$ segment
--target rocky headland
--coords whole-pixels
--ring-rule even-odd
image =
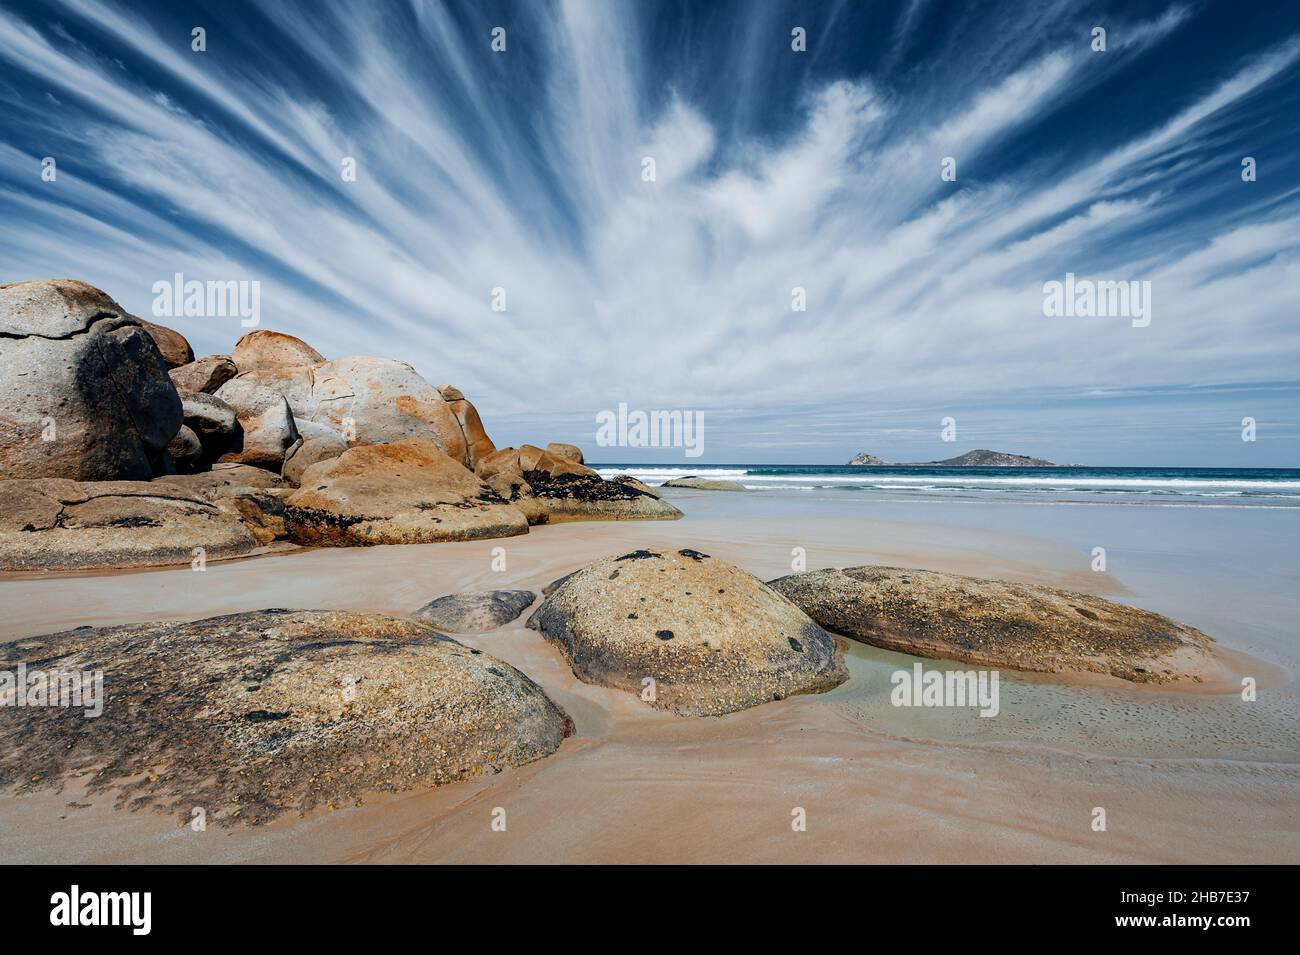
[[[146,567],[249,555],[274,543],[341,546],[507,537],[527,533],[530,526],[572,520],[675,519],[680,511],[631,479],[606,481],[584,464],[581,449],[565,443],[497,449],[472,403],[453,385],[432,386],[405,362],[363,355],[330,360],[296,337],[261,328],[239,338],[230,354],[197,357],[181,333],[132,316],[101,290],[74,280],[39,280],[0,286],[0,569],[25,571]]]

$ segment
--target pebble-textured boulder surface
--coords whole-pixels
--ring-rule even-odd
[[[299,437],[289,405],[282,394],[255,384],[242,377],[237,377],[224,384],[213,396],[233,408],[239,423],[239,435],[232,450],[224,451],[217,460],[225,462],[242,463],[279,471],[287,453],[297,441]]]
[[[42,571],[145,567],[191,563],[194,548],[202,548],[207,560],[243,556],[259,547],[259,541],[238,516],[223,509],[195,489],[185,489],[183,475],[148,482],[80,482],[58,479],[0,481],[0,571]]]
[[[1044,672],[1077,671],[1103,673],[1140,683],[1162,683],[1183,680],[1200,681],[1200,672],[1213,665],[1213,640],[1198,630],[1160,615],[1093,596],[1040,586],[904,568],[868,566],[807,572],[776,579],[769,585],[799,606],[823,627],[872,645],[919,656],[954,660],[992,667]]]
[[[518,618],[536,599],[536,594],[527,590],[499,590],[452,594],[435,599],[414,612],[413,616],[441,630],[456,633],[480,633],[494,630]]]
[[[635,692],[652,705],[684,715],[720,715],[796,694],[824,692],[847,680],[847,670],[834,638],[772,589],[735,566],[691,549],[663,550],[643,549],[595,562],[564,578],[526,622],[563,652],[579,680]],[[653,686],[653,699],[646,699],[647,686]]]
[[[504,662],[460,644],[419,622],[381,615],[317,611],[264,610],[198,620],[90,628],[22,639],[0,647],[0,667],[103,672],[103,712],[88,719],[83,710],[54,707],[9,708],[0,724],[0,785],[26,790],[53,787],[90,772],[90,791],[113,794],[118,808],[165,808],[188,822],[193,806],[205,807],[209,824],[261,823],[283,813],[350,807],[374,790],[398,791],[435,786],[547,757],[573,730],[572,722],[533,681]]]
[[[526,533],[529,525],[525,515],[427,439],[386,444],[354,446],[339,456],[310,465],[301,476],[301,488],[286,498],[293,539],[304,544],[349,545],[411,543],[503,537]]]
[[[738,482],[728,480],[703,478],[696,476],[686,476],[664,482],[660,487],[673,488],[683,488],[716,491],[746,491],[747,489],[744,485]]]
[[[28,479],[45,477],[84,480],[147,479],[168,469],[166,447],[181,426],[181,405],[161,353],[147,330],[102,291],[75,280],[39,280],[0,286],[0,478]]]
[[[236,376],[237,368],[228,356],[214,355],[198,359],[187,364],[171,368],[168,373],[179,392],[195,392],[211,394],[227,381]]]

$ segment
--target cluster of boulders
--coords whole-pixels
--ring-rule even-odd
[[[119,806],[210,807],[217,822],[261,822],[282,811],[350,805],[369,791],[434,786],[547,756],[574,730],[570,719],[526,674],[441,632],[486,634],[514,620],[537,599],[530,590],[448,594],[403,617],[326,611],[265,610],[194,621],[91,627],[0,645],[0,669],[111,673],[111,689],[97,719],[82,719],[51,706],[14,708],[0,724],[0,787],[44,788],[90,772],[91,791],[116,791]],[[552,583],[527,623],[563,654],[578,679],[633,694],[644,704],[685,716],[720,716],[793,695],[830,691],[849,678],[839,634],[884,648],[978,665],[1053,672],[1105,672],[1136,682],[1194,681],[1215,666],[1211,638],[1165,617],[1084,595],[1040,587],[885,567],[814,571],[763,583],[732,564],[693,549],[643,548],[595,561]]]
[[[472,403],[452,385],[431,386],[406,362],[360,355],[329,360],[300,339],[265,329],[244,334],[230,354],[196,358],[181,334],[131,315],[101,290],[74,280],[40,280],[0,286],[0,570],[151,566],[191,560],[197,549],[208,558],[246,555],[280,540],[299,544],[346,545],[476,539],[527,533],[528,526],[562,520],[677,518],[681,512],[630,477],[606,481],[584,464],[581,450],[569,444],[497,449]]]

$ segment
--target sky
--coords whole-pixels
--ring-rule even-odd
[[[300,336],[329,358],[362,353],[407,360],[432,384],[454,383],[475,403],[497,445],[573,441],[595,462],[842,463],[861,450],[895,461],[938,460],[978,446],[1094,465],[1300,467],[1300,4],[1221,2],[1052,3],[832,2],[544,2],[213,3],[0,0],[0,282],[65,276],[92,282],[141,317],[154,318],[155,282],[185,280],[259,282],[260,326]],[[703,455],[686,459],[683,448],[596,447],[597,416],[620,406],[703,415]],[[1044,315],[1044,284],[1078,280],[1150,283],[1149,325],[1121,316]],[[160,318],[187,336],[198,354],[229,353],[244,330],[237,315]],[[1242,441],[1243,418],[1255,419],[1255,441]],[[1255,181],[1243,181],[1243,158],[1254,159]]]

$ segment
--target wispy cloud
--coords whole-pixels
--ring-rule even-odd
[[[1280,103],[1295,104],[1300,25],[1284,24],[1224,48],[1187,77],[1149,78],[1142,63],[1205,29],[1206,10],[1177,4],[1109,22],[1109,52],[1091,51],[1088,27],[1064,6],[1041,8],[1031,23],[1011,4],[949,35],[931,4],[904,3],[874,50],[854,48],[853,9],[835,4],[803,17],[777,4],[739,5],[694,23],[680,6],[605,2],[500,5],[268,5],[260,12],[184,13],[167,4],[151,16],[110,3],[62,0],[38,12],[0,11],[0,106],[12,120],[0,131],[0,279],[81,276],[147,315],[153,282],[180,270],[195,278],[260,278],[263,321],[335,355],[363,352],[408,359],[430,380],[454,382],[473,397],[498,440],[591,439],[596,411],[618,405],[701,408],[714,415],[708,457],[735,460],[780,445],[773,424],[809,459],[833,459],[914,413],[919,434],[938,407],[972,415],[1021,405],[1022,433],[1050,434],[1044,394],[1294,381],[1300,355],[1300,202],[1296,129],[1276,126]],[[1066,273],[1153,281],[1156,315],[1145,330],[1118,319],[1044,319],[1041,285]],[[176,321],[201,352],[228,351],[240,331],[235,320]],[[808,26],[810,55],[789,50],[790,26]],[[1239,159],[1259,153],[1260,182],[1241,182]],[[208,52],[190,52],[190,25],[208,29]],[[822,414],[845,432],[809,442]],[[506,26],[507,52],[492,52],[489,30]],[[42,157],[57,158],[58,181],[40,181]],[[957,182],[939,178],[943,158],[956,159]],[[793,288],[806,289],[807,312],[791,311]],[[491,310],[492,289],[506,289],[507,312]],[[357,181],[339,175],[344,157],[357,159]],[[643,178],[643,158],[655,159],[655,180]]]

